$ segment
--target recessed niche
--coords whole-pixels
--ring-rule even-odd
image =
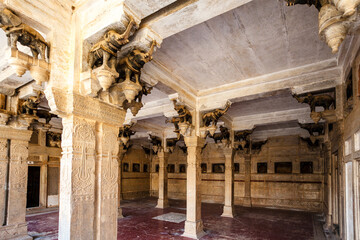
[[[238,163],[234,163],[234,173],[239,173],[240,171],[240,164]]]
[[[179,167],[179,173],[186,173],[186,164],[180,164]]]
[[[175,165],[173,164],[168,164],[167,169],[168,173],[175,173]]]
[[[223,163],[219,163],[221,164],[212,164],[212,172],[215,173],[224,173],[225,171],[225,164]]]
[[[267,163],[265,162],[261,162],[257,163],[257,173],[262,174],[268,173],[267,172]]]
[[[123,163],[123,172],[129,172],[129,164],[127,163]]]
[[[133,163],[133,172],[140,172],[140,164],[136,163]]]
[[[155,166],[155,170],[158,174],[159,170],[159,164],[156,164]]]
[[[275,165],[275,173],[283,174],[287,174],[292,173],[292,162],[276,162]]]
[[[300,173],[305,174],[309,174],[313,173],[313,162],[300,162]]]
[[[143,172],[148,172],[148,164],[144,164],[143,167]]]
[[[201,172],[203,173],[207,173],[207,164],[206,163],[202,163],[201,166]]]

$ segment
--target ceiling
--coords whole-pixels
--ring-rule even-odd
[[[163,41],[161,48],[154,53],[154,60],[160,63],[175,77],[185,81],[197,91],[217,87],[222,85],[240,81],[250,78],[314,63],[335,57],[328,46],[319,39],[317,22],[318,14],[317,9],[304,6],[286,7],[284,1],[254,0],[249,3],[176,34],[171,36]],[[152,74],[152,69],[145,69],[148,74]],[[156,75],[155,79],[161,77]]]

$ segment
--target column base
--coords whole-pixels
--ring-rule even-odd
[[[183,234],[181,235],[184,237],[186,237],[194,239],[199,239],[205,235],[207,235],[206,234],[203,229],[203,225],[202,220],[196,222],[186,221],[185,224],[185,230]]]
[[[223,215],[222,213],[221,217],[227,217],[232,218],[234,217],[233,210],[233,206],[224,206],[223,211]]]
[[[251,197],[244,197],[243,202],[243,206],[250,207],[252,207]]]
[[[21,240],[32,240],[33,238],[28,235],[27,228],[27,223],[22,223],[20,224],[15,224],[11,225],[3,226],[0,227],[0,239],[4,239]]]
[[[118,218],[124,218],[123,214],[122,213],[122,209],[120,206],[118,209]]]
[[[165,208],[169,207],[169,204],[167,198],[166,200],[164,199],[158,199],[158,202],[156,208],[164,209]]]

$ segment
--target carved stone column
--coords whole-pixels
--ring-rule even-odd
[[[1,222],[0,233],[0,239],[13,239],[17,238],[26,239],[33,239],[27,235],[27,224],[25,219],[26,213],[26,201],[28,166],[27,162],[28,156],[28,145],[32,132],[27,130],[19,130],[8,127],[0,127],[0,183],[1,187],[0,194],[0,212],[0,218]]]
[[[185,143],[187,147],[187,184],[186,215],[185,230],[183,236],[198,239],[205,235],[205,233],[203,230],[203,223],[201,219],[201,166],[200,168],[201,160],[201,149],[204,143],[204,139],[196,136],[192,136],[190,137],[185,137]]]
[[[324,157],[326,162],[327,160],[327,176],[324,177],[327,177],[327,199],[328,197],[327,210],[326,217],[325,228],[330,230],[332,227],[332,176],[331,157],[331,143],[329,142],[325,142],[324,147],[325,145],[325,149],[324,150],[325,152]]]
[[[245,157],[245,188],[244,205],[246,206],[250,206],[252,205],[251,200],[251,156],[247,154],[243,157]]]
[[[125,115],[123,110],[93,98],[83,96],[73,93],[67,93],[59,89],[53,88],[46,91],[48,101],[52,111],[61,117],[63,121],[62,146],[63,155],[61,160],[60,181],[59,239],[84,239],[88,240],[95,239],[116,239],[117,233],[118,201],[118,155],[119,147],[117,143],[119,128],[123,123]]]
[[[119,156],[119,161],[118,166],[119,164],[118,171],[118,218],[123,218],[122,209],[121,209],[122,191],[122,167],[123,169],[122,163],[125,156],[127,150],[123,148],[125,147],[123,145],[120,141]]]
[[[165,208],[169,207],[168,198],[168,174],[167,169],[169,153],[164,151],[165,150],[162,150],[158,152],[159,166],[159,187],[158,194],[159,192],[158,201],[156,208]]]
[[[74,116],[70,116],[62,119],[63,128],[62,139],[62,148],[63,154],[60,163],[60,192],[59,215],[59,239],[94,239],[94,228],[93,230],[95,215],[95,146],[96,142],[95,131],[95,121],[88,121]]]
[[[96,184],[95,191],[96,195],[95,208],[96,212],[95,219],[96,223],[95,227],[96,235],[95,239],[117,239],[118,200],[118,157],[119,145],[117,143],[119,127],[108,124],[109,123],[96,122],[96,151],[97,155],[96,160],[96,168],[95,172],[96,176]]]
[[[40,170],[40,192],[39,203],[41,207],[47,207],[47,183],[48,161],[48,155],[40,155],[40,160],[42,163]],[[38,127],[39,131],[38,142],[40,146],[45,147],[46,147],[46,134],[50,127],[51,126],[49,126]]]
[[[233,215],[234,195],[234,156],[233,149],[228,147],[224,147],[225,163],[225,195],[223,212],[222,217],[229,217],[233,218],[234,214]]]

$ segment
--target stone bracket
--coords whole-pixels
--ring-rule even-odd
[[[37,84],[41,86],[43,82],[48,82],[49,80],[50,68],[50,64],[43,60],[32,57],[13,48],[10,48],[10,52],[9,65],[15,70],[16,74],[20,77],[24,75],[27,70],[29,70],[31,75],[35,80]]]

